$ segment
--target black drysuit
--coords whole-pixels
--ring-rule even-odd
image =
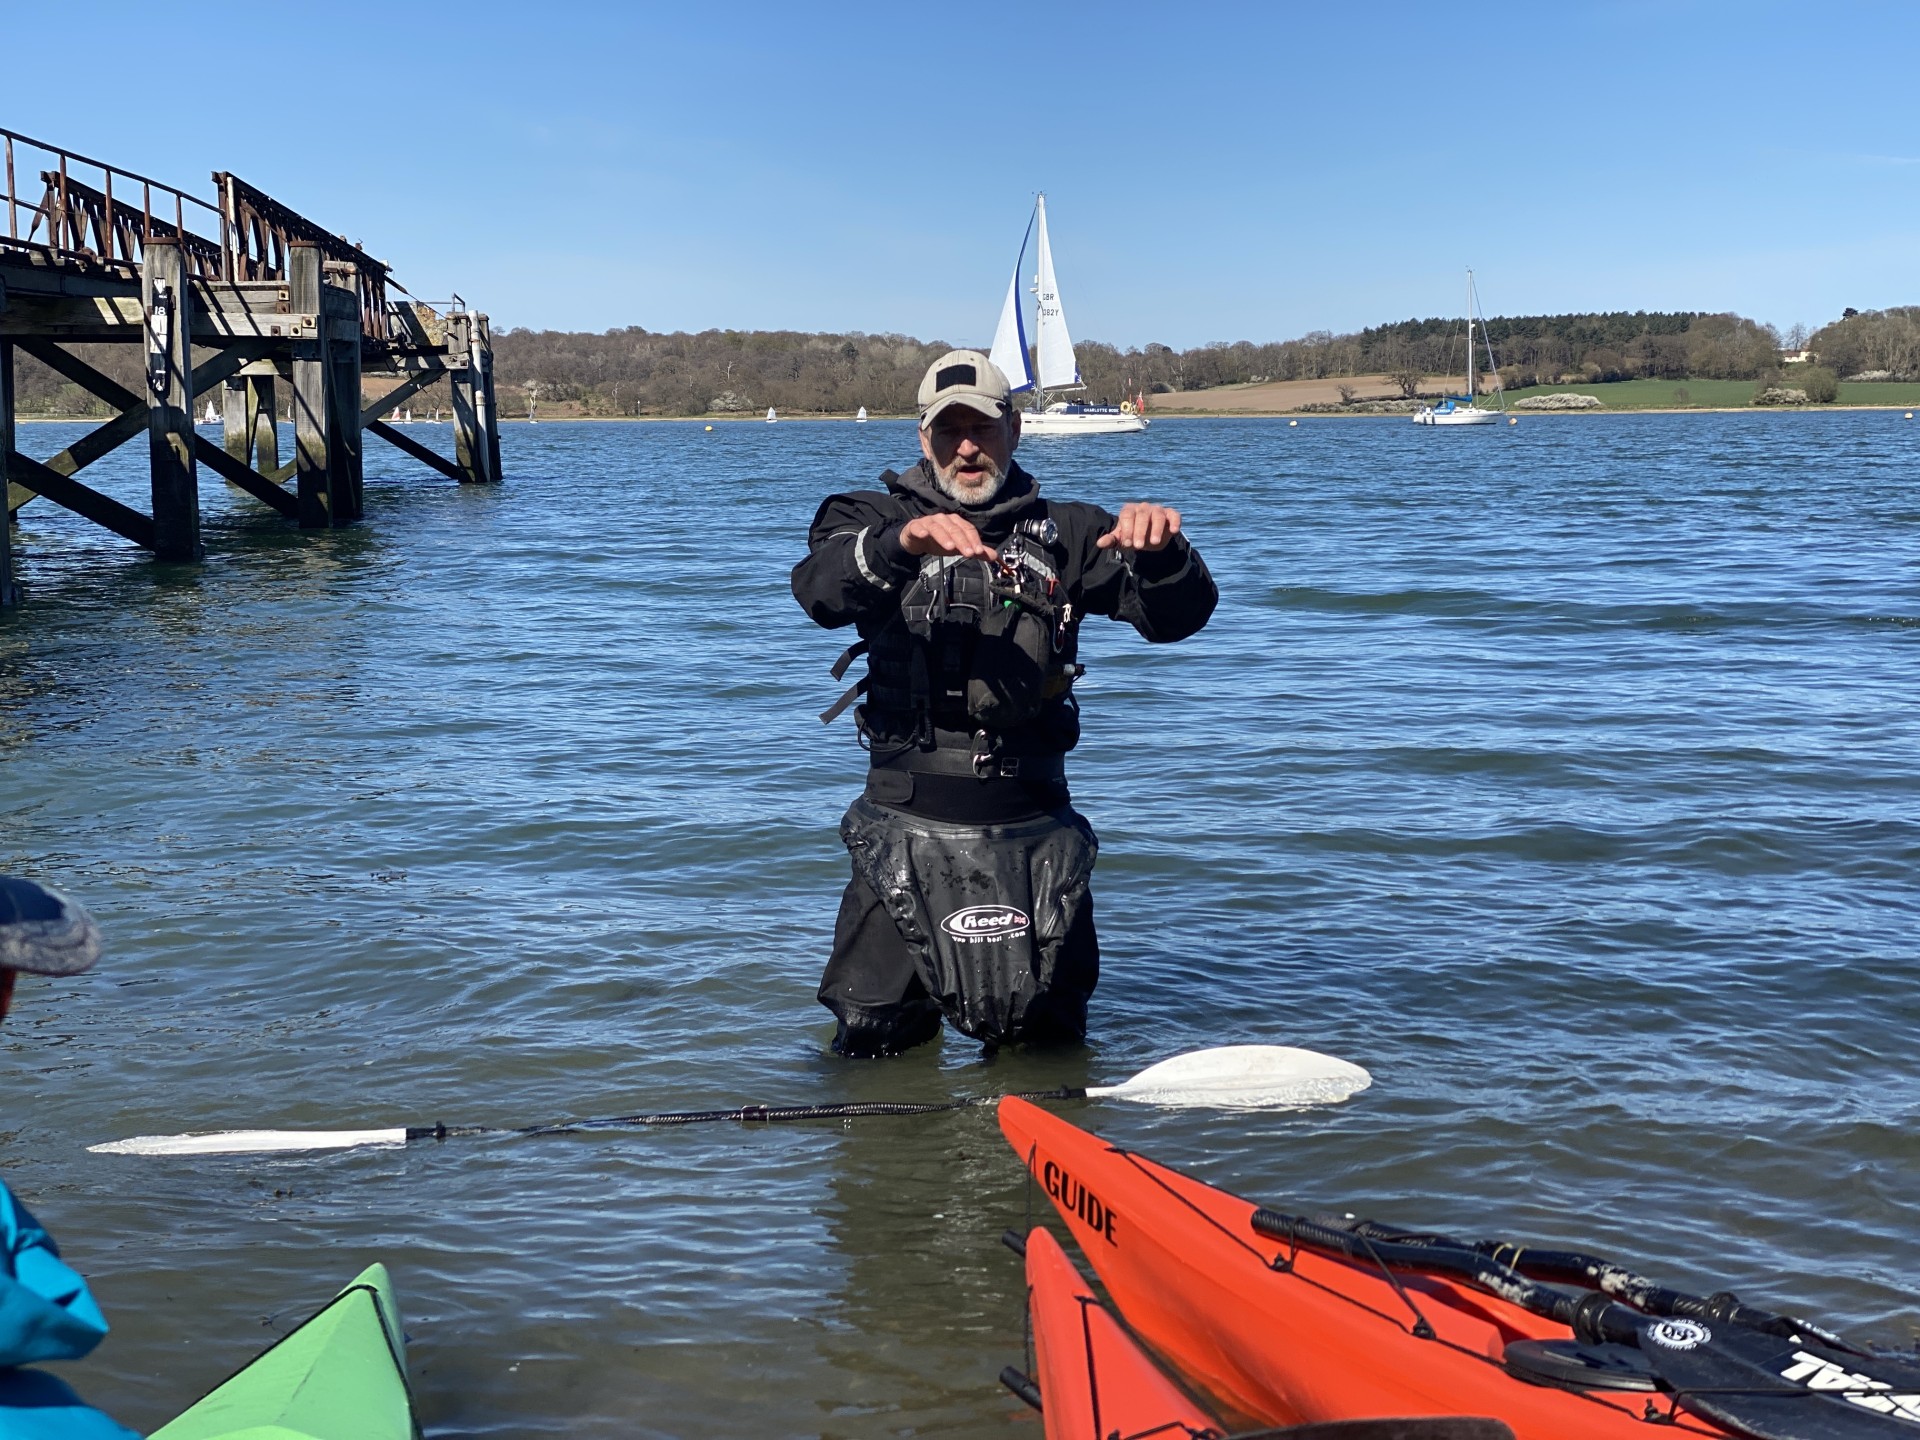
[[[943,1011],[959,1029],[990,1044],[1080,1039],[1099,970],[1088,882],[1097,845],[1091,828],[1071,807],[1062,758],[1079,740],[1078,705],[1071,692],[1080,620],[1092,613],[1126,621],[1150,642],[1176,642],[1202,629],[1217,603],[1217,589],[1198,553],[1180,536],[1158,553],[1097,549],[1116,517],[1095,505],[1045,500],[1031,476],[1015,463],[999,493],[984,506],[966,506],[941,493],[925,461],[882,477],[886,489],[829,496],[812,522],[808,555],[792,571],[792,592],[823,628],[856,627],[869,669],[855,723],[872,758],[866,792],[849,810],[840,830],[855,863],[818,998],[841,1020],[834,1047],[846,1054],[889,1054],[933,1038]],[[1044,697],[1013,722],[989,729],[967,707],[968,671],[985,651],[914,632],[902,617],[948,560],[908,554],[898,536],[909,520],[938,510],[962,514],[1002,555],[1027,553],[1045,579],[1051,646]]]

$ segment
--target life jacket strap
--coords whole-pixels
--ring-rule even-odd
[[[861,696],[867,691],[869,680],[864,677],[847,689],[829,708],[819,714],[819,719],[824,724],[829,724],[847,709]],[[836,680],[845,672],[842,666],[835,675]]]
[[[836,660],[830,671],[832,677],[835,681],[842,679],[853,661],[868,652],[869,646],[868,642],[862,639],[847,647]]]

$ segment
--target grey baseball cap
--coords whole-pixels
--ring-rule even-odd
[[[992,418],[1002,416],[1010,410],[1011,388],[1005,376],[984,353],[973,350],[955,350],[941,357],[929,367],[919,387],[920,428],[927,429],[938,414],[954,405],[964,405]]]
[[[90,969],[100,954],[100,934],[94,921],[78,903],[56,891],[24,879],[0,876],[0,968],[54,976],[76,975]]]

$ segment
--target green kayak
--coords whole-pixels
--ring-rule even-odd
[[[384,1266],[375,1263],[318,1312],[173,1421],[153,1433],[149,1440],[419,1440],[405,1370],[404,1338],[389,1276]]]

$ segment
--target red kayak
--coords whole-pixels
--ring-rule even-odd
[[[1164,1436],[1169,1440],[1218,1440],[1226,1431],[1165,1376],[1098,1302],[1056,1240],[1046,1229],[1035,1228],[1026,1239],[1025,1258],[1037,1375],[1047,1440],[1106,1440],[1111,1434]]]
[[[999,1104],[1002,1131],[1053,1202],[1132,1333],[1226,1413],[1285,1426],[1393,1416],[1496,1416],[1524,1440],[1652,1435],[1804,1437],[1867,1440],[1920,1437],[1920,1367],[1912,1357],[1857,1350],[1815,1326],[1748,1308],[1727,1295],[1704,1300],[1655,1287],[1616,1267],[1568,1252],[1540,1252],[1549,1283],[1536,1283],[1535,1252],[1397,1232],[1364,1221],[1350,1226],[1278,1215],[1101,1140],[1025,1101],[1009,1097]]]
[[[1016,1371],[1003,1372],[1002,1380],[1043,1412],[1046,1440],[1227,1440],[1227,1431],[1218,1420],[1172,1382],[1096,1298],[1052,1234],[1037,1226],[1023,1242],[1039,1393]],[[1448,1417],[1436,1419],[1383,1418],[1262,1432],[1294,1440],[1515,1440],[1511,1428],[1484,1418]]]

